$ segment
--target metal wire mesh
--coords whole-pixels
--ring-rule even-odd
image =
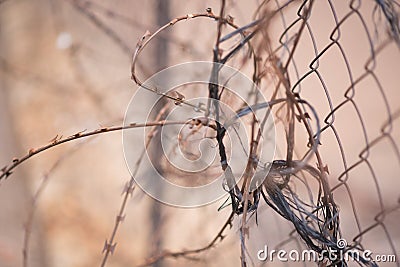
[[[397,174],[399,158],[398,141],[395,124],[398,117],[398,104],[390,99],[396,96],[395,84],[387,87],[381,80],[390,63],[381,55],[387,53],[396,58],[398,54],[398,3],[390,1],[372,3],[367,1],[351,1],[347,4],[329,1],[305,1],[298,4],[296,16],[286,15],[295,12],[283,3],[268,1],[267,5],[275,5],[280,14],[283,30],[276,45],[271,45],[279,65],[285,66],[282,76],[287,85],[277,89],[284,96],[289,89],[299,103],[305,100],[316,109],[314,113],[321,123],[321,128],[312,130],[313,135],[297,140],[303,120],[315,121],[310,108],[304,107],[291,115],[286,111],[295,109],[292,101],[288,101],[287,107],[277,112],[277,116],[282,124],[287,143],[283,147],[282,157],[287,159],[276,164],[276,169],[297,168],[298,160],[303,163],[302,170],[295,180],[277,189],[266,185],[265,201],[283,217],[293,223],[294,229],[290,237],[299,235],[312,250],[319,251],[327,247],[338,249],[337,244],[338,238],[351,241],[345,249],[371,250],[376,253],[385,250],[398,256],[397,231],[393,225],[386,227],[398,218],[399,206],[398,194],[388,189],[388,184],[399,185]],[[311,138],[319,143],[308,158]],[[319,181],[319,190],[310,184],[314,175]],[[387,151],[387,155],[374,155],[378,147]],[[359,259],[357,264],[369,266],[375,264]],[[388,171],[380,164],[393,166],[397,171]],[[389,38],[382,34],[382,24],[386,25]],[[326,264],[341,266],[348,263],[332,261]],[[290,145],[297,151],[298,158],[294,160]],[[322,172],[312,169],[313,162],[317,162],[317,166]],[[265,39],[274,39],[265,33]],[[331,164],[335,171],[329,172]],[[306,190],[295,190],[301,187]]]
[[[378,174],[377,159],[373,159],[371,151],[382,143],[392,151],[387,160],[394,163],[399,161],[399,152],[393,133],[393,124],[399,115],[390,108],[398,105],[389,101],[396,90],[387,87],[381,82],[382,62],[381,55],[387,51],[392,55],[398,55],[398,35],[397,3],[391,1],[381,2],[351,1],[345,5],[326,1],[264,1],[257,9],[254,21],[242,26],[234,26],[237,30],[222,34],[220,26],[218,30],[217,44],[214,50],[214,61],[225,65],[235,62],[240,69],[246,69],[239,63],[253,60],[252,73],[253,80],[264,94],[269,96],[272,112],[276,117],[278,151],[274,161],[269,163],[270,171],[261,185],[251,193],[253,198],[250,202],[244,197],[247,189],[245,180],[241,190],[237,187],[230,190],[233,213],[243,216],[241,221],[246,221],[246,212],[257,210],[261,197],[274,212],[291,223],[292,229],[289,240],[297,240],[320,255],[319,264],[334,266],[347,266],[349,259],[332,259],[322,254],[328,250],[338,253],[374,251],[384,248],[397,258],[397,251],[393,236],[397,234],[394,229],[389,229],[385,221],[387,217],[395,217],[399,208],[398,195],[382,194],[384,184],[394,180],[393,174],[385,173]],[[245,224],[241,228],[242,266],[246,265]],[[352,260],[360,265],[375,266],[377,262],[351,254]],[[386,241],[378,245],[367,241],[370,235],[376,237],[376,229],[384,231],[378,235]],[[265,162],[258,161],[254,168],[256,173],[265,166]],[[221,158],[222,170],[231,168],[224,163],[226,158],[224,150]],[[231,44],[220,50],[219,44],[228,40],[233,40]],[[368,196],[368,205],[361,202],[360,197]],[[243,60],[233,60],[244,56],[237,51],[247,50]],[[225,4],[223,0],[220,17],[224,14]],[[255,107],[261,106],[249,99],[249,103]],[[248,155],[259,161],[257,153]],[[224,147],[223,141],[219,138],[218,147]],[[387,29],[387,34],[381,34],[382,27]],[[208,9],[206,16],[215,16]],[[257,145],[260,139],[249,140]],[[237,116],[242,116],[245,110],[241,109]],[[202,15],[191,14],[191,19]],[[241,33],[243,38],[234,40]],[[278,247],[289,242],[283,241]]]
[[[310,249],[323,256],[315,262],[320,266],[370,266],[381,265],[375,256],[374,261],[353,254],[347,259],[333,260],[322,252],[333,249],[335,255],[349,251],[372,251],[372,256],[391,255],[398,260],[391,265],[399,265],[400,231],[398,225],[400,214],[399,175],[400,171],[399,128],[400,105],[397,86],[400,55],[399,3],[392,0],[357,0],[341,1],[319,0],[266,0],[248,5],[238,1],[221,1],[220,11],[209,8],[175,18],[168,23],[169,15],[159,9],[156,18],[160,31],[149,21],[144,22],[124,13],[121,7],[103,5],[98,2],[72,0],[52,5],[55,28],[74,28],[78,41],[69,48],[68,57],[74,65],[72,85],[85,84],[84,93],[99,114],[113,114],[116,106],[103,100],[113,99],[121,81],[114,68],[119,68],[124,83],[129,58],[134,50],[134,69],[146,78],[155,70],[187,60],[209,60],[212,55],[216,62],[232,66],[247,74],[267,99],[270,107],[263,116],[273,115],[276,129],[276,153],[272,162],[263,162],[257,157],[261,148],[255,148],[253,170],[262,172],[267,164],[270,169],[263,182],[246,198],[246,186],[227,189],[232,211],[222,228],[217,224],[228,208],[220,207],[221,212],[199,209],[199,221],[188,220],[188,225],[210,226],[217,235],[205,246],[195,249],[171,251],[161,232],[141,238],[150,243],[156,239],[157,247],[151,252],[143,251],[132,257],[129,242],[136,243],[136,236],[130,232],[128,243],[121,241],[117,248],[114,238],[126,215],[131,216],[133,212],[126,208],[129,197],[134,194],[137,215],[145,213],[139,207],[152,214],[151,230],[159,231],[163,215],[169,213],[169,221],[179,221],[173,216],[175,211],[163,206],[154,206],[152,211],[140,202],[133,178],[128,182],[114,228],[104,247],[103,265],[115,250],[126,248],[125,258],[120,254],[120,263],[144,261],[144,265],[158,264],[167,257],[180,258],[201,257],[203,252],[215,249],[214,260],[218,266],[217,258],[230,250],[235,258],[228,261],[248,265],[273,265],[277,262],[258,262],[257,251],[266,244],[275,249]],[[158,142],[157,130],[167,124],[164,120],[171,107],[178,108],[190,95],[176,92],[164,95],[167,100],[154,114],[155,121],[150,124],[131,122],[124,126],[101,127],[85,133],[86,117],[80,124],[83,128],[75,134],[65,137],[58,135],[42,148],[29,150],[25,156],[14,159],[0,171],[1,178],[10,177],[15,168],[38,153],[73,140],[102,133],[151,126],[146,141],[145,149]],[[50,76],[14,65],[1,56],[2,73],[28,84],[41,85],[66,93],[68,86]],[[268,105],[254,100],[250,93],[248,99],[238,101],[220,87],[221,92],[202,91],[201,96],[231,104],[238,117],[252,117],[250,108],[264,110]],[[226,165],[214,164],[211,173],[201,173],[190,179],[181,173],[168,173],[164,158],[160,157],[157,164],[166,174],[189,183],[204,184],[204,177],[224,173],[228,169]],[[146,33],[135,48],[133,44],[132,28],[143,34],[149,27],[154,34]],[[214,145],[215,151],[225,143],[221,125],[212,125],[220,137]],[[148,41],[149,35],[156,43],[156,57],[153,48],[141,52],[142,45]],[[238,233],[226,246],[225,235],[233,224]],[[85,37],[94,27],[97,31],[95,37],[102,36],[101,41],[97,42]],[[79,23],[69,21],[70,9],[81,15]],[[174,4],[173,16],[188,11],[178,3]],[[191,127],[188,132],[197,138],[218,139],[212,135],[200,136]],[[181,232],[180,225],[165,226],[165,232]],[[240,14],[242,6],[247,6],[241,19],[236,19],[227,13]],[[130,222],[143,232],[144,225],[135,218]],[[143,166],[140,175],[146,178],[152,166]],[[124,95],[116,102],[125,104],[130,90],[124,90]],[[98,226],[100,219],[92,222],[80,221],[76,224]],[[195,121],[190,126],[210,126],[205,121]],[[134,163],[139,166],[145,154],[144,149]],[[211,20],[210,24],[197,24],[198,18]],[[64,106],[66,113],[76,110],[69,103]],[[91,183],[83,194],[85,199],[90,197]],[[263,138],[259,137],[242,143],[257,143]],[[106,187],[96,179],[97,190]],[[123,5],[137,7],[126,1],[118,1]],[[251,118],[247,122],[263,129]],[[113,90],[99,90],[112,84]],[[134,72],[133,79],[137,84],[141,84]],[[308,262],[299,263],[306,266],[315,265]],[[158,149],[150,153],[157,157]],[[92,212],[93,204],[86,209]],[[143,55],[136,61],[139,52]],[[40,194],[34,197],[35,204]],[[24,263],[29,261],[25,254]],[[77,250],[72,246],[69,252]],[[290,266],[296,264],[282,262]]]

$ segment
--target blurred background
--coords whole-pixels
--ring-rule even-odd
[[[151,33],[175,17],[204,12],[209,6],[216,15],[221,4],[217,1],[151,0],[147,1],[57,0],[2,0],[0,4],[0,167],[10,164],[13,158],[27,154],[29,150],[48,144],[54,137],[69,136],[81,131],[122,124],[126,109],[137,88],[130,78],[131,59],[137,43],[148,29]],[[400,169],[398,147],[400,138],[399,121],[399,48],[394,41],[387,41],[389,28],[373,0],[357,3],[318,1],[314,5],[308,31],[302,38],[295,56],[297,69],[291,64],[289,71],[293,78],[292,85],[309,70],[315,55],[312,38],[319,52],[333,42],[329,37],[336,24],[335,16],[341,19],[354,10],[341,25],[341,40],[320,57],[319,78],[315,73],[301,83],[301,95],[315,106],[321,120],[329,117],[330,111],[344,100],[350,83],[347,68],[355,80],[366,71],[365,64],[371,56],[371,40],[376,48],[384,44],[376,59],[372,75],[358,83],[355,96],[335,113],[335,130],[328,130],[322,136],[320,150],[328,166],[331,186],[337,186],[334,195],[341,212],[341,228],[348,242],[371,227],[363,237],[365,247],[382,254],[400,253],[399,208]],[[125,163],[121,132],[112,132],[63,144],[40,154],[18,167],[8,179],[0,181],[0,266],[23,266],[23,250],[28,248],[25,266],[99,266],[102,260],[104,244],[109,238],[122,201],[122,194],[130,175]],[[173,251],[203,247],[213,239],[230,214],[229,207],[217,212],[224,199],[205,207],[189,209],[176,208],[161,204],[137,188],[128,202],[124,219],[117,233],[115,250],[108,260],[107,266],[137,266],[165,249]],[[216,34],[216,22],[208,18],[181,22],[158,37],[141,55],[139,71],[142,80],[168,66],[194,60],[211,60]],[[263,203],[258,211],[258,226],[253,216],[250,221],[249,265],[260,266],[255,253],[265,245],[291,248],[300,246],[292,234],[293,227]],[[197,255],[196,259],[170,258],[157,262],[153,266],[235,266],[240,264],[239,218],[236,218],[225,239],[215,247]],[[272,48],[277,48],[282,31],[296,18],[301,1],[293,1],[280,16],[276,16],[268,29]],[[238,26],[252,21],[260,1],[233,1],[227,1],[226,11]],[[284,127],[277,125],[277,144],[276,159],[284,158],[285,144]],[[287,1],[263,1],[267,9],[274,10]],[[365,161],[358,156],[367,147],[371,147]],[[266,83],[262,90],[268,96],[273,87]],[[296,132],[300,144],[305,134],[303,129]],[[326,99],[325,89],[330,93],[333,108]],[[382,202],[389,213],[376,217],[382,210]],[[298,148],[300,155],[305,149],[304,141]],[[45,185],[37,198],[37,192],[44,180]],[[249,68],[242,68],[243,72],[251,76]],[[372,147],[370,142],[384,135]],[[143,143],[137,143],[138,157]],[[346,51],[346,63],[340,51]],[[381,266],[397,266],[393,262]],[[265,267],[277,264],[265,262]],[[26,233],[31,234],[27,243]],[[150,166],[142,166],[144,172]],[[282,263],[290,267],[294,263]],[[364,26],[371,35],[367,36]]]

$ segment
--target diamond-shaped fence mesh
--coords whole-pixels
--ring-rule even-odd
[[[127,262],[134,264],[218,266],[224,263],[251,266],[299,265],[308,266],[399,266],[400,234],[400,172],[399,127],[400,5],[394,0],[367,0],[351,1],[307,0],[221,1],[217,3],[182,3],[178,1],[144,1],[140,4],[122,0],[116,5],[93,1],[67,0],[39,4],[40,17],[30,20],[31,42],[5,43],[4,33],[13,32],[12,41],[28,35],[11,15],[1,18],[6,31],[0,32],[6,52],[0,54],[1,73],[10,102],[10,112],[25,119],[11,121],[22,144],[39,142],[56,128],[58,134],[43,147],[28,150],[25,156],[11,160],[0,172],[3,191],[21,164],[42,152],[82,138],[123,131],[125,156],[130,173],[118,215],[114,221],[116,189],[124,182],[100,178],[109,176],[126,177],[120,150],[109,159],[103,149],[116,148],[120,143],[97,142],[89,157],[68,152],[51,166],[29,202],[31,208],[24,228],[23,265],[29,266],[29,241],[36,204],[47,210],[40,217],[43,222],[43,241],[58,249],[45,251],[54,262],[64,261],[77,248],[64,242],[85,233],[95,249],[81,254],[92,255],[107,237],[101,257],[102,266],[126,266]],[[145,191],[149,178],[160,177],[179,187],[204,186],[220,176],[223,182],[215,183],[225,196],[212,205],[191,210],[177,210],[148,199],[146,204],[138,185]],[[154,74],[161,69],[180,63],[211,60],[214,64],[210,69],[198,67],[158,79]],[[60,178],[85,174],[85,179],[54,182],[51,173],[69,157],[78,161],[73,168],[61,171]],[[194,74],[196,81],[166,89],[166,84]],[[167,196],[172,192],[160,185],[152,196]],[[99,263],[91,257],[71,264],[86,266]],[[122,124],[121,119],[132,93],[132,80],[136,91]],[[316,259],[301,260],[301,252],[315,252]],[[13,1],[0,1],[0,8],[13,10]],[[34,7],[16,6],[34,18]],[[77,227],[64,234],[64,219]],[[235,79],[240,76],[251,81],[249,89]],[[27,168],[34,177],[45,164]],[[279,250],[292,253],[279,260],[277,254]],[[94,158],[100,167],[85,169]],[[64,136],[60,132],[71,128],[76,132]],[[39,198],[47,193],[51,196],[41,204]],[[56,52],[47,43],[55,38]],[[224,65],[230,69],[228,77],[224,76]],[[65,205],[68,212],[57,211]],[[81,199],[78,206],[71,199]],[[84,220],[90,213],[94,220]],[[37,121],[55,122],[43,125]],[[233,175],[239,184],[231,183]],[[99,121],[113,122],[99,125]],[[190,194],[178,197],[196,197]]]

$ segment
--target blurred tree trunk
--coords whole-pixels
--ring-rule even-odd
[[[152,240],[154,245],[153,249],[156,252],[160,252],[163,248],[162,219],[162,205],[164,204],[154,200],[150,209],[151,223],[152,221],[151,232],[154,240]],[[163,152],[161,142],[161,138],[160,131],[158,131],[152,142],[151,146],[150,155],[151,155],[153,164],[158,164],[154,166],[161,176],[163,173],[162,158]],[[156,42],[156,66],[158,70],[160,70],[168,66],[168,42],[166,38],[158,38]],[[170,21],[169,9],[170,5],[169,0],[155,0],[155,7],[156,22],[159,28]],[[155,113],[159,113],[166,103],[165,99],[159,101],[155,109]],[[162,267],[164,262],[159,261],[154,264],[155,267]],[[159,191],[159,195],[163,195],[163,188],[160,186],[157,190]]]

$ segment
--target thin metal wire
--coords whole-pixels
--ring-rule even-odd
[[[330,189],[331,194],[343,189],[351,203],[344,203],[340,200],[335,199],[330,203],[326,201],[324,193],[320,192],[317,196],[305,179],[301,180],[300,176],[310,176],[309,170],[303,169],[303,174],[297,177],[308,190],[308,201],[300,198],[293,189],[295,183],[290,181],[283,184],[275,181],[267,182],[274,174],[274,170],[270,173],[264,186],[263,196],[266,203],[281,216],[292,223],[295,229],[291,234],[287,242],[293,241],[294,233],[298,234],[308,247],[318,252],[326,248],[337,249],[336,241],[340,238],[354,241],[344,250],[355,249],[363,250],[367,249],[362,244],[363,237],[371,233],[375,228],[380,227],[384,230],[386,239],[389,244],[387,251],[393,253],[398,258],[398,249],[392,239],[390,231],[385,224],[384,215],[392,213],[400,208],[399,202],[394,199],[391,207],[385,207],[380,180],[385,178],[378,175],[370,158],[372,147],[389,140],[396,157],[391,164],[399,162],[399,149],[392,134],[396,118],[391,110],[386,92],[376,72],[377,67],[380,63],[377,58],[380,53],[389,47],[390,42],[398,42],[399,31],[398,14],[394,8],[399,6],[393,1],[376,1],[376,5],[381,9],[388,22],[391,34],[390,40],[376,44],[372,38],[372,29],[368,28],[366,19],[370,14],[366,14],[362,8],[366,1],[349,1],[348,10],[344,15],[339,15],[332,1],[325,1],[332,14],[324,14],[325,18],[331,15],[335,23],[325,46],[318,48],[313,26],[309,21],[316,15],[315,11],[308,12],[309,16],[304,16],[304,10],[312,7],[309,1],[303,1],[299,6],[296,18],[292,22],[282,19],[287,26],[279,38],[282,49],[290,55],[296,46],[293,42],[293,36],[300,34],[295,29],[305,22],[305,28],[311,42],[308,46],[314,55],[308,66],[309,70],[304,75],[299,75],[298,63],[296,55],[289,59],[289,66],[293,67],[294,72],[290,75],[287,70],[282,76],[288,80],[286,84],[292,84],[290,91],[299,99],[311,89],[301,85],[315,76],[320,84],[320,88],[312,88],[312,90],[321,90],[325,96],[329,111],[326,115],[318,112],[318,116],[323,118],[321,128],[311,138],[327,136],[332,133],[338,146],[343,168],[343,172],[337,175],[331,174],[329,180],[335,179],[339,181]],[[374,129],[368,129],[365,116],[355,95],[369,93],[361,91],[360,84],[368,79],[378,88],[384,107],[384,112],[380,115],[382,122],[386,121],[379,135],[371,139],[369,133]],[[364,72],[356,75],[352,67],[349,54],[353,52],[348,50],[344,44],[343,32],[348,26],[350,20],[357,20],[361,26],[369,43],[359,43],[365,47],[369,47],[370,57],[365,61]],[[370,226],[364,226],[372,222],[361,221],[357,192],[352,184],[356,180],[362,184],[362,178],[352,174],[354,170],[366,166],[375,187],[372,192],[376,195],[378,210],[374,220]],[[348,150],[343,143],[341,136],[350,135],[337,126],[337,114],[343,113],[345,109],[352,112],[361,127],[361,131],[355,138],[363,140],[364,146],[359,153],[357,162],[349,162],[348,155]],[[334,50],[340,55],[338,61],[343,61],[347,77],[336,77],[350,82],[346,88],[330,88],[324,79],[323,59]],[[357,233],[353,236],[343,236],[339,219],[338,200],[342,206],[350,206],[352,216],[356,223]],[[279,122],[289,127],[290,119],[283,115],[285,108],[281,108],[278,112]],[[293,162],[280,162],[274,168],[279,168],[280,172],[293,167]],[[344,92],[342,100],[335,104],[332,96],[341,91]],[[364,266],[375,264],[361,259],[358,263]],[[319,182],[323,179],[320,172],[316,178]],[[301,144],[296,142],[296,149],[301,150]],[[290,109],[291,102],[287,101],[286,109]],[[280,173],[280,179],[284,179],[285,174]],[[285,10],[281,10],[281,15],[285,17]],[[335,265],[340,263],[330,262],[326,259],[328,263]],[[301,42],[307,42],[305,38],[301,38]],[[278,1],[275,1],[277,8],[279,8]],[[317,152],[322,145],[318,145]],[[311,106],[313,101],[309,100]]]

